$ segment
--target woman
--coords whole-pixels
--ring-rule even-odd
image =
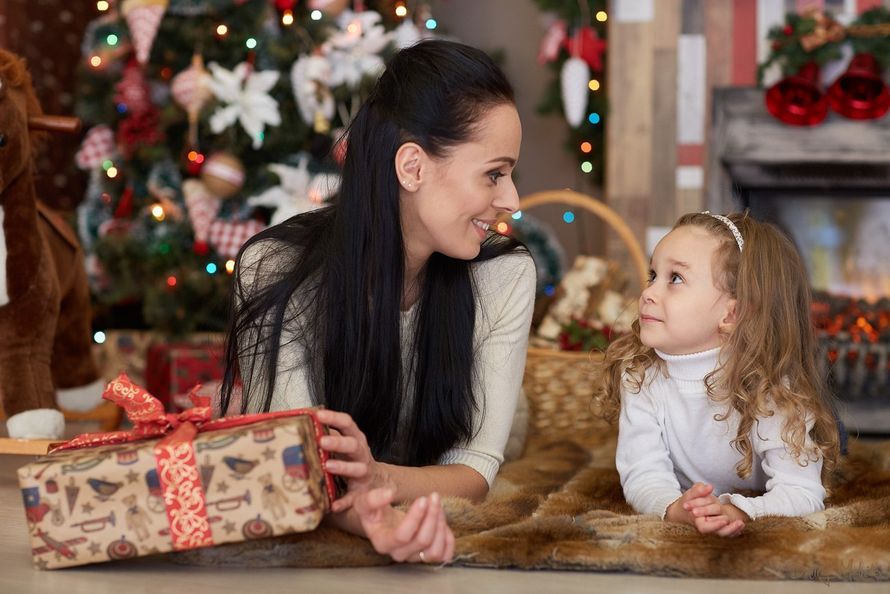
[[[331,207],[293,218],[260,234],[246,244],[239,259],[228,348],[228,371],[223,390],[223,411],[229,407],[236,372],[243,380],[242,412],[257,412],[324,404],[318,418],[338,432],[322,439],[321,446],[333,455],[326,468],[347,480],[348,492],[333,505],[333,521],[345,529],[368,536],[377,550],[400,560],[428,562],[450,560],[454,541],[441,509],[438,494],[480,499],[485,496],[502,460],[519,398],[535,289],[534,263],[519,243],[490,233],[498,215],[518,209],[518,196],[510,175],[520,154],[521,128],[511,88],[503,73],[483,52],[458,43],[427,40],[397,53],[350,126],[340,192]],[[389,504],[414,500],[405,514]]]

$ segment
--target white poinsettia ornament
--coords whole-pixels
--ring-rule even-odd
[[[299,214],[319,208],[339,190],[340,179],[338,175],[329,173],[311,174],[308,169],[308,159],[302,155],[297,166],[282,164],[272,164],[267,167],[280,178],[280,185],[269,189],[259,195],[248,198],[248,205],[275,208],[270,222],[272,226]]]
[[[331,65],[326,57],[318,55],[303,55],[293,65],[291,71],[291,80],[294,94],[301,116],[306,123],[313,126],[315,131],[321,133],[328,133],[330,126],[330,122],[335,112],[335,103],[333,95],[330,89],[330,82],[332,71]]]
[[[277,101],[268,93],[277,82],[280,74],[278,71],[256,71],[246,62],[239,63],[234,70],[227,70],[215,62],[209,64],[211,75],[207,82],[208,86],[218,100],[224,104],[215,111],[209,121],[211,129],[214,133],[220,133],[238,121],[252,140],[253,149],[262,148],[265,125],[278,126],[281,122]]]
[[[326,55],[330,61],[332,68],[330,84],[334,87],[344,84],[353,89],[357,88],[365,76],[376,77],[384,70],[385,64],[379,53],[391,42],[392,34],[386,32],[381,22],[381,14],[370,10],[357,13],[348,10],[343,12],[337,20],[340,30],[329,37],[322,47],[322,53]]]
[[[395,28],[393,32],[395,45],[397,48],[402,49],[413,45],[420,41],[424,37],[424,33],[419,29],[411,19],[405,19],[399,26]]]

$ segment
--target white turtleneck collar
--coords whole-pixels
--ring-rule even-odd
[[[672,355],[656,350],[656,354],[665,362],[668,374],[672,379],[684,381],[700,381],[709,373],[715,370],[718,365],[721,346],[709,350],[691,354],[681,355]]]

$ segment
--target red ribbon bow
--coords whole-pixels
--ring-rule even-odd
[[[212,414],[209,397],[199,396],[197,392],[201,386],[197,385],[190,391],[189,397],[195,406],[179,413],[165,413],[164,404],[143,388],[133,383],[123,371],[118,377],[107,385],[102,397],[122,407],[134,427],[132,431],[119,431],[100,433],[88,433],[79,435],[69,441],[52,448],[52,452],[88,447],[130,442],[149,438],[165,436],[173,432],[183,423],[190,423],[198,427],[210,421]]]

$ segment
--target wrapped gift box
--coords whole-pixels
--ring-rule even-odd
[[[110,383],[104,397],[123,406],[134,425],[133,431],[81,435],[53,449],[51,453],[18,470],[35,566],[44,569],[86,564],[312,530],[319,524],[335,494],[333,480],[322,468],[327,455],[316,444],[324,431],[311,408],[212,420],[205,401],[178,415],[165,413],[160,402],[123,376]]]
[[[185,342],[155,342],[150,345],[147,352],[145,368],[145,388],[163,403],[168,410],[178,410],[173,403],[174,396],[187,394],[195,384],[204,384],[222,379],[225,365],[222,339],[221,335],[209,338]]]

